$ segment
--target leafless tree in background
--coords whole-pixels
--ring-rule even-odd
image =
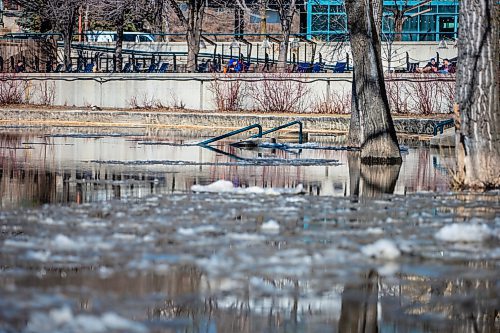
[[[277,10],[280,19],[281,29],[281,40],[278,59],[278,72],[285,72],[287,68],[286,64],[290,39],[291,27],[294,16],[297,10],[297,5],[296,0],[267,0],[257,2],[257,8],[259,13],[264,12],[263,6]],[[246,11],[255,16],[255,9],[250,8],[246,0],[236,0],[239,6],[240,6]]]
[[[64,44],[64,58],[65,66],[71,66],[71,43],[75,31],[79,8],[85,2],[81,0],[15,0],[15,2],[26,10],[38,14],[41,18],[50,22],[53,32],[61,33]]]
[[[409,6],[409,0],[405,0],[401,6],[399,5],[397,0],[394,0],[393,3],[394,3],[393,7],[386,7],[386,10],[392,13],[392,15],[386,17],[390,19],[394,20],[394,41],[402,41],[402,36],[403,26],[407,19],[423,14],[431,10],[429,9],[425,9],[418,12],[417,13],[407,14],[409,12],[419,8],[431,2],[431,0],[427,0],[419,2],[415,5]]]
[[[200,49],[200,42],[202,31],[202,26],[205,12],[206,2],[205,0],[190,0],[186,1],[166,0],[168,5],[170,6],[186,30],[186,36],[188,49],[188,53],[186,70],[189,72],[195,72],[196,68],[197,56]],[[187,6],[187,14],[184,13],[181,8],[181,3],[185,3]]]
[[[123,58],[122,54],[123,50],[123,39],[125,26],[131,23],[135,20],[142,19],[141,15],[144,15],[146,11],[144,10],[146,3],[145,1],[137,0],[94,0],[93,9],[99,18],[114,25],[116,29],[115,55],[116,59],[116,70],[121,72],[123,63]]]

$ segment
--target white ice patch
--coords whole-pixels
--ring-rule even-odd
[[[221,193],[228,192],[232,192],[234,189],[233,183],[230,181],[223,180],[219,180],[215,182],[208,185],[193,185],[191,188],[192,191],[197,192]]]
[[[214,232],[218,230],[212,225],[208,225],[206,226],[201,226],[193,228],[182,228],[177,229],[177,232],[181,235],[186,236],[190,236],[201,233],[205,233]]]
[[[45,262],[50,258],[51,252],[49,251],[28,251],[26,254],[26,258],[29,260],[33,260],[38,261]]]
[[[264,188],[255,186],[251,187],[245,188],[234,187],[233,183],[229,181],[225,180],[220,180],[208,185],[193,185],[190,189],[194,192],[217,193],[231,193],[247,195],[250,194],[276,195],[285,194],[299,194],[304,192],[302,184],[297,185],[297,187],[288,189],[282,188],[283,189]]]
[[[401,252],[393,241],[386,239],[380,239],[374,243],[362,247],[361,252],[365,255],[373,258],[382,259],[392,260],[398,258],[401,254]]]
[[[436,233],[435,238],[442,241],[451,242],[481,242],[486,240],[494,236],[493,232],[487,225],[483,224],[459,224],[455,223],[455,224],[448,225],[443,227]]]
[[[84,332],[89,333],[112,332],[120,332],[143,333],[148,331],[144,324],[124,318],[114,313],[106,313],[101,316],[97,316],[89,314],[80,314],[75,316],[70,308],[66,306],[65,307],[50,310],[48,314],[37,312],[31,314],[28,324],[24,332],[50,333],[57,332]]]
[[[83,244],[78,243],[66,236],[61,234],[59,234],[52,240],[51,244],[53,248],[60,250],[78,250],[82,248],[83,248]]]
[[[265,232],[275,232],[279,231],[280,227],[280,225],[274,220],[269,220],[269,221],[262,224],[261,226],[261,230]]]

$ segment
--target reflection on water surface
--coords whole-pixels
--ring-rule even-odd
[[[231,180],[235,186],[244,187],[252,186],[288,188],[302,184],[309,195],[322,195],[345,196],[359,191],[353,188],[351,173],[359,169],[351,152],[343,150],[301,149],[271,149],[245,150],[225,145],[217,146],[224,154],[202,148],[192,144],[202,139],[199,132],[177,131],[167,131],[153,134],[138,130],[133,133],[99,133],[97,129],[67,128],[49,130],[7,129],[0,134],[0,202],[2,208],[34,206],[47,203],[77,203],[103,201],[128,197],[143,197],[150,194],[187,193],[194,184],[208,184],[220,179]],[[452,164],[451,157],[444,157],[417,142],[408,152],[403,154],[404,162],[394,183],[394,193],[401,194],[423,191],[446,191],[448,187],[448,165]],[[320,146],[342,146],[337,137],[316,137]],[[295,165],[284,164],[283,160],[289,161]],[[247,159],[240,160],[227,154]]]

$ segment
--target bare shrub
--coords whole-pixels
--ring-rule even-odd
[[[332,90],[329,95],[323,94],[322,98],[317,101],[312,105],[311,110],[312,113],[329,114],[346,114],[350,113],[351,107],[351,92],[342,90],[343,91]]]
[[[34,86],[34,91],[36,96],[38,96],[37,100],[32,102],[35,104],[44,105],[53,105],[55,98],[55,82],[43,81],[38,84]]]
[[[223,74],[219,75],[215,75],[212,81],[211,81],[208,89],[212,92],[214,101],[217,111],[236,111],[242,109],[244,96],[246,95],[245,86],[241,80],[239,75],[232,75]]]
[[[25,95],[27,91],[27,83],[24,81],[15,79],[15,74],[11,73],[2,73],[0,77],[0,105],[17,104],[21,104],[25,102]]]
[[[185,109],[186,105],[185,102],[180,99],[179,96],[172,91],[170,92],[170,96],[172,103],[170,103],[170,107],[174,108],[175,109]]]
[[[154,97],[146,93],[144,93],[140,99],[136,96],[132,96],[130,99],[128,104],[129,104],[131,108],[138,109],[161,109],[166,107],[163,104],[160,99]]]
[[[262,80],[248,85],[248,89],[249,95],[255,103],[259,110],[265,112],[304,112],[307,106],[305,101],[309,91],[306,83],[297,80],[297,76],[291,77],[291,73],[273,73],[264,75]]]
[[[447,81],[441,81],[439,86],[438,88],[438,92],[442,101],[442,105],[448,113],[452,113],[453,111],[455,100],[455,96],[456,84],[455,80],[451,80]]]
[[[403,76],[399,74],[394,73],[390,74],[386,77],[386,85],[387,95],[389,102],[390,108],[393,113],[404,114],[409,113],[411,108],[409,104],[409,93],[407,87],[400,81],[397,80]]]
[[[430,80],[427,75],[424,76],[417,74],[407,83],[408,87],[408,94],[409,98],[413,103],[415,107],[414,112],[424,115],[428,115],[440,112],[442,98],[438,93],[440,81],[434,80]]]

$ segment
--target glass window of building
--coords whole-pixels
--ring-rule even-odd
[[[458,17],[458,0],[446,1],[432,1],[419,6],[425,1],[405,0],[384,0],[383,34],[387,36],[395,33],[395,24],[393,15],[390,9],[398,9],[404,12],[406,18],[403,25],[402,36],[402,41],[438,41],[444,38],[456,38]],[[307,3],[307,33],[309,38],[314,37],[323,40],[336,40],[341,36],[347,35],[347,26],[343,0],[309,0]]]

